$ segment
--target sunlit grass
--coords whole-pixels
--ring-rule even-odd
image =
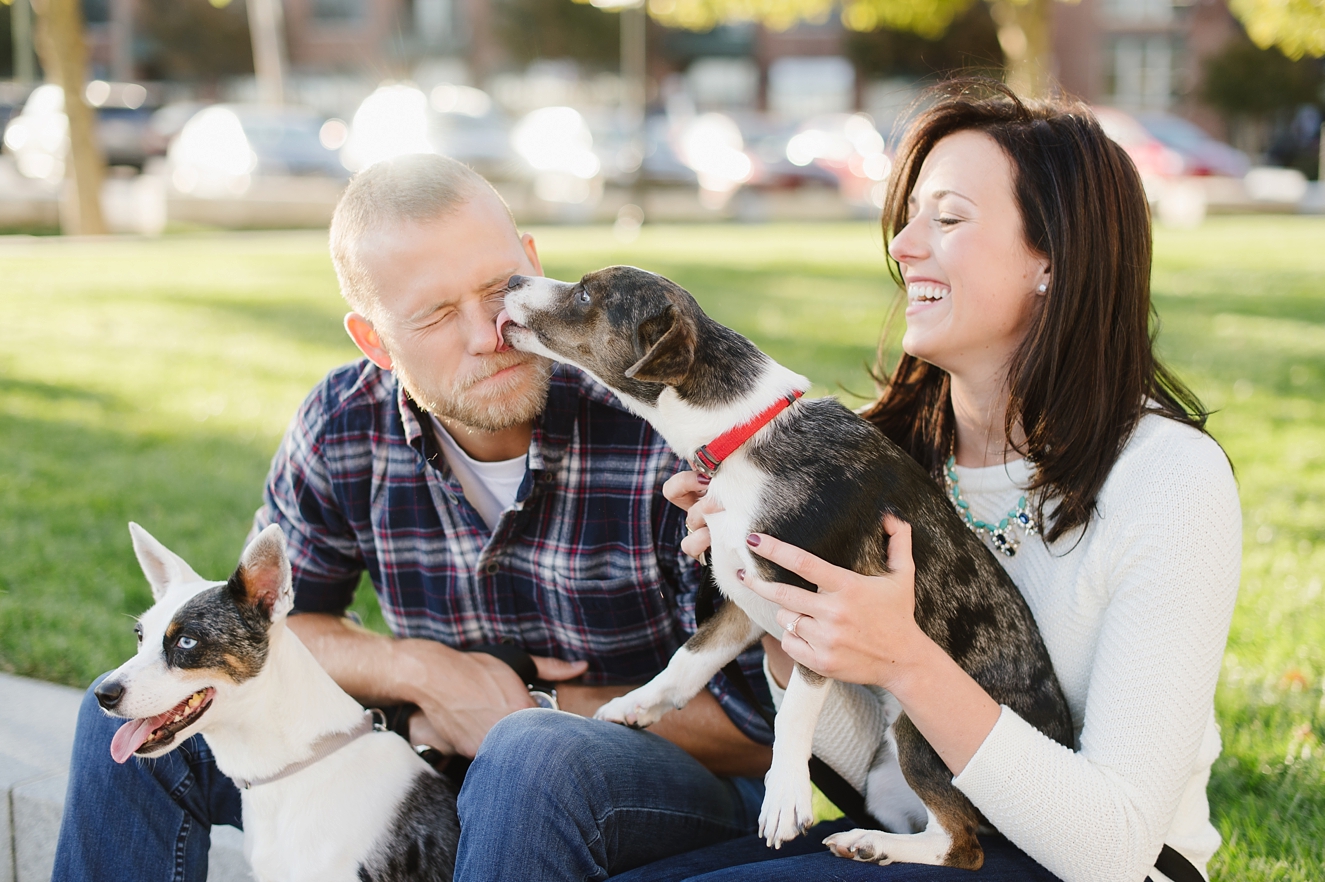
[[[106,242],[0,238],[0,669],[81,686],[133,651],[129,620],[151,601],[133,557],[125,523],[139,521],[211,577],[232,569],[259,496],[267,464],[295,407],[326,370],[357,355],[339,326],[342,313],[323,235],[295,233]],[[1244,510],[1244,579],[1216,704],[1226,746],[1209,787],[1213,812],[1228,844],[1215,856],[1214,875],[1223,881],[1325,879],[1325,705],[1321,696],[1325,665],[1325,220],[1301,218],[1215,219],[1196,231],[1157,231],[1155,283],[1163,353],[1215,411],[1209,426],[1236,464]],[[636,242],[621,246],[605,228],[534,229],[548,274],[568,279],[609,263],[627,262],[665,273],[690,289],[716,318],[749,334],[778,359],[811,377],[817,395],[842,391],[854,403],[871,392],[866,372],[894,290],[884,268],[877,227],[860,225],[648,227]],[[356,609],[380,627],[371,591],[361,589]]]

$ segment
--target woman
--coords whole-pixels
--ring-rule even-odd
[[[1220,745],[1212,701],[1240,575],[1240,510],[1231,468],[1217,443],[1204,433],[1201,405],[1156,359],[1149,333],[1151,241],[1146,199],[1134,165],[1080,104],[1021,102],[999,84],[966,82],[948,86],[914,122],[899,154],[884,215],[890,265],[907,296],[904,354],[865,416],[928,468],[1003,563],[1033,610],[1073,714],[1077,750],[1066,750],[996,703],[915,625],[909,526],[889,524],[891,575],[870,578],[839,569],[770,536],[751,535],[750,549],[819,585],[818,594],[745,576],[748,587],[780,605],[781,645],[766,637],[772,685],[785,684],[792,659],[837,680],[880,687],[892,694],[951,770],[954,782],[1010,843],[986,837],[986,866],[976,873],[921,865],[850,862],[857,838],[840,833],[829,840],[838,857],[817,844],[842,823],[811,831],[780,854],[744,839],[641,869],[622,878],[733,880],[1062,879],[1066,882],[1159,881],[1155,860],[1165,843],[1202,869],[1221,839],[1210,822],[1204,787]],[[707,545],[700,479],[687,472],[672,479],[667,496],[690,511],[686,551],[696,555]]]

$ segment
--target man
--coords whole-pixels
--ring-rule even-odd
[[[678,548],[682,517],[657,491],[678,465],[660,437],[595,383],[571,369],[499,347],[495,322],[509,276],[542,274],[533,238],[519,234],[506,207],[487,182],[460,164],[435,156],[413,156],[374,166],[352,180],[331,224],[331,248],[341,288],[352,309],[344,325],[367,359],[332,371],[301,407],[273,462],[254,529],[278,522],[288,539],[296,594],[291,626],[339,684],[366,704],[411,704],[410,741],[461,757],[478,756],[463,787],[457,879],[530,878],[531,854],[539,861],[536,879],[601,878],[647,861],[753,830],[760,787],[741,776],[761,776],[771,758],[768,729],[721,681],[645,734],[567,714],[538,711],[522,679],[503,660],[467,648],[509,641],[532,655],[540,678],[557,683],[560,707],[582,716],[659,671],[693,625],[696,573]],[[220,774],[200,737],[155,762],[111,763],[108,746],[116,725],[101,715],[89,694],[80,718],[55,879],[144,879],[157,872],[190,879],[204,872],[210,824],[239,822],[238,790]],[[372,580],[395,638],[369,633],[343,616],[364,570]],[[480,745],[500,720],[504,752],[516,746],[530,765],[515,775],[506,761],[497,781]]]

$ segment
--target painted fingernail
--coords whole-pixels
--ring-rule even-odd
[[[748,535],[746,540],[748,545],[752,546],[759,546],[761,539],[759,535],[754,533]]]
[[[743,582],[745,578],[745,574],[746,572],[744,568],[737,568],[736,575],[738,579]]]
[[[706,475],[700,474],[697,478],[698,483],[702,485],[708,485],[711,481],[711,477]]]

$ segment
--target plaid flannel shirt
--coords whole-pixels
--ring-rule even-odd
[[[392,375],[364,360],[333,370],[302,404],[273,460],[254,530],[279,522],[288,540],[297,611],[341,614],[349,607],[363,571],[368,571],[390,630],[397,636],[434,639],[459,649],[509,639],[532,654],[588,662],[587,684],[641,683],[658,673],[694,629],[699,569],[679,548],[685,516],[661,496],[661,486],[682,464],[651,426],[626,410],[609,391],[572,367],[555,367],[544,412],[534,423],[526,474],[515,501],[490,532],[467,499],[417,408]],[[763,720],[719,673],[709,687],[733,722],[755,741],[770,744],[772,736]],[[740,658],[751,684],[765,699],[760,650],[752,650]]]

